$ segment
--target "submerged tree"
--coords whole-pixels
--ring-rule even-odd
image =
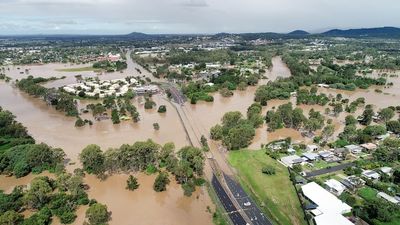
[[[133,177],[135,176],[130,175],[127,181],[127,184],[126,189],[133,191],[134,190],[138,188],[139,186],[139,182],[138,184],[137,178]]]
[[[166,172],[160,172],[156,178],[154,183],[153,185],[153,189],[157,192],[161,192],[166,190],[166,186],[168,185],[170,181]]]
[[[85,221],[84,225],[107,225],[109,220],[110,220],[110,216],[108,210],[107,211],[107,206],[99,203],[93,203],[86,211],[86,217],[87,221]]]

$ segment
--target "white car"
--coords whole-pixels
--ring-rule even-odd
[[[250,202],[246,202],[245,201],[244,206],[251,206],[251,203]]]

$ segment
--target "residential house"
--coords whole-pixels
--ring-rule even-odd
[[[378,198],[386,199],[385,200],[394,204],[399,205],[400,203],[400,201],[394,197],[391,196],[383,192],[379,192],[377,195]]]
[[[366,170],[362,172],[362,176],[368,179],[373,180],[379,180],[380,178],[380,174],[372,170]]]
[[[363,148],[361,146],[355,145],[348,145],[344,147],[345,149],[354,154],[358,154],[362,152]]]
[[[315,153],[304,153],[303,152],[302,157],[305,161],[311,162],[319,160],[319,155]]]
[[[359,177],[352,175],[353,176],[349,176],[340,181],[343,185],[347,187],[348,189],[353,190],[360,188],[364,186],[366,182],[362,179]]]
[[[296,154],[296,150],[292,148],[289,148],[287,151],[288,154],[292,155]]]
[[[296,155],[289,155],[291,156],[286,156],[281,158],[280,160],[285,166],[289,167],[293,167],[293,165],[297,165],[303,163],[304,161],[304,159]]]
[[[316,86],[324,88],[328,88],[331,87],[327,84],[319,84]]]
[[[306,147],[306,151],[309,152],[313,152],[318,151],[319,147],[316,145],[307,145]]]
[[[341,195],[346,188],[343,184],[338,181],[334,179],[330,179],[324,182],[324,183],[326,186],[328,191],[330,191],[332,193],[337,196]]]
[[[333,154],[332,152],[328,151],[322,151],[318,152],[318,155],[323,159],[331,157]]]
[[[387,175],[390,176],[392,175],[393,169],[390,167],[382,167],[378,170],[380,170],[381,173],[382,171],[382,173]]]
[[[301,187],[303,193],[306,198],[318,207],[310,211],[314,216],[314,221],[316,225],[353,225],[343,214],[351,212],[351,207],[323,188],[315,182],[311,182]]]
[[[333,151],[335,155],[335,156],[343,158],[347,155],[348,152],[349,151],[344,148],[337,148]]]
[[[377,147],[377,145],[373,143],[367,143],[359,145],[365,150],[363,151],[370,152],[374,151]]]

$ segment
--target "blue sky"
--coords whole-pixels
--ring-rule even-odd
[[[333,28],[350,28],[388,26],[400,26],[400,1],[395,0],[260,0],[0,0],[0,35],[15,34],[126,34],[134,31],[149,33],[207,33],[230,32],[286,32],[297,29],[302,29],[313,32],[317,32]]]

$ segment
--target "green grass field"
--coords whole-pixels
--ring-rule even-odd
[[[364,187],[362,188],[358,191],[358,195],[367,201],[372,201],[377,198],[377,191],[375,189],[368,187]]]
[[[289,178],[288,170],[282,165],[265,154],[265,151],[261,150],[256,151],[250,150],[242,150],[238,151],[233,151],[229,153],[229,161],[231,165],[237,169],[240,180],[246,191],[250,191],[253,196],[257,199],[257,202],[263,206],[262,208],[266,213],[272,217],[276,224],[287,225],[302,225],[306,224],[303,212],[295,190]],[[266,175],[261,172],[262,168],[267,165],[272,165],[276,170],[276,175]]]
[[[80,72],[91,71],[98,72],[102,71],[102,69],[94,68],[90,66],[85,67],[73,68],[58,69],[55,71],[64,72]]]

